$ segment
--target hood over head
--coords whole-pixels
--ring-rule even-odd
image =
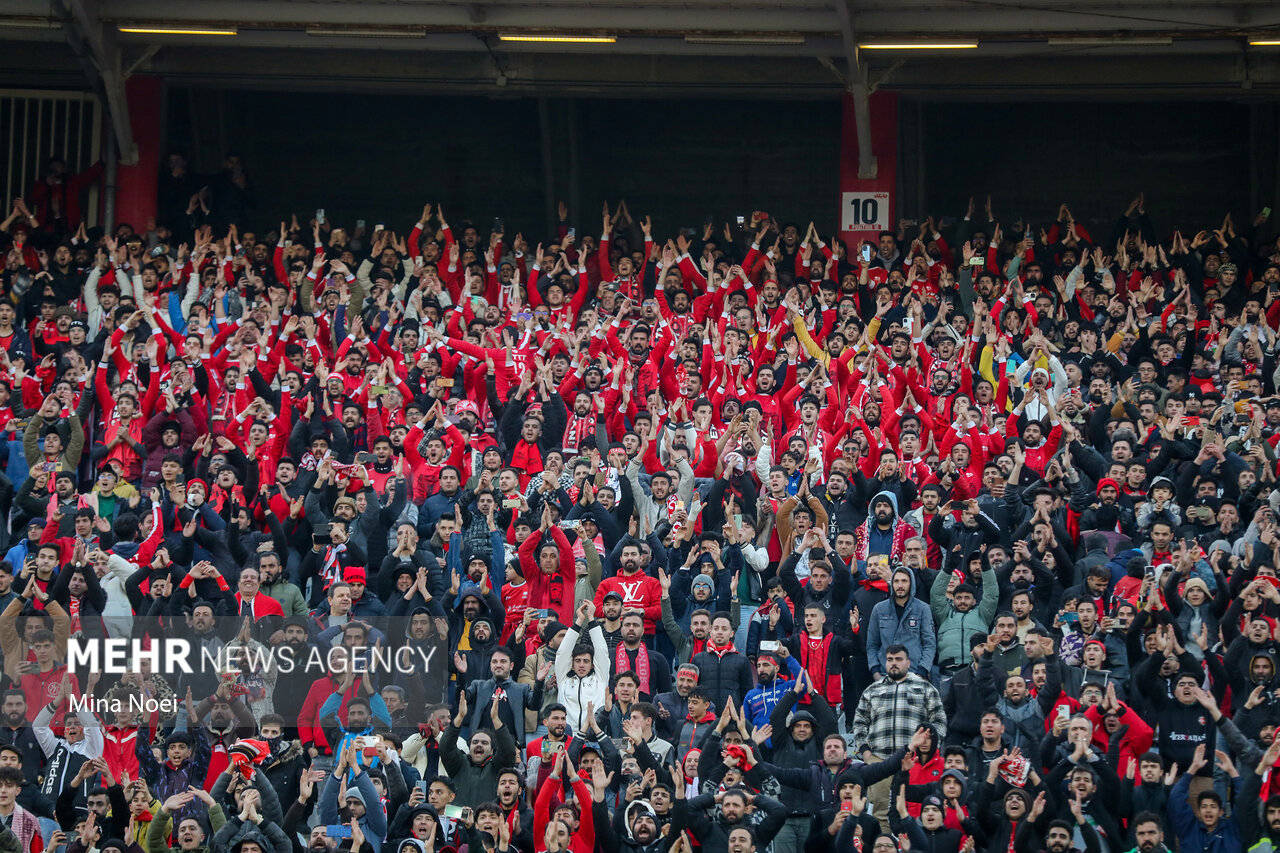
[[[868,514],[873,515],[877,503],[887,501],[891,506],[895,521],[899,516],[898,498],[892,491],[886,490],[881,490],[874,495],[868,506]]]
[[[966,775],[957,769],[952,768],[943,772],[940,780],[950,777],[955,779],[961,784],[961,793],[959,800],[964,802],[968,792],[968,784]]]
[[[632,831],[632,823],[637,813],[646,813],[655,820],[655,824],[658,824],[657,814],[650,804],[644,800],[635,800],[626,806],[624,814],[624,824],[626,831],[628,840],[635,841]],[[661,837],[656,835],[655,840]],[[658,827],[659,832],[661,828],[659,824]]]
[[[904,574],[910,579],[909,598],[914,598],[917,592],[916,583],[916,575],[911,569],[905,566],[899,565],[893,569],[890,579],[890,588],[892,592],[892,581],[898,574]]]

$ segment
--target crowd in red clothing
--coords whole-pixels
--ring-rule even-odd
[[[0,298],[0,411],[9,571],[0,570],[0,638],[7,684],[0,750],[0,813],[26,851],[62,845],[230,850],[395,848],[654,853],[701,846],[717,853],[838,849],[1051,850],[1225,850],[1280,843],[1280,791],[1271,794],[1280,719],[1276,346],[1280,312],[1280,247],[1267,216],[1192,234],[1158,230],[1141,195],[1096,239],[1065,205],[1043,222],[999,220],[988,202],[944,229],[932,218],[854,245],[757,211],[738,225],[658,236],[651,220],[605,204],[597,234],[561,205],[559,231],[541,239],[451,221],[433,204],[406,232],[292,220],[260,231],[244,166],[231,157],[211,196],[195,191],[182,211],[182,163],[166,177],[159,221],[102,234],[79,223],[78,188],[97,177],[54,171],[0,224],[7,251]],[[132,640],[156,656],[131,674],[74,665],[79,650]],[[181,638],[203,663],[186,672],[168,640]]]

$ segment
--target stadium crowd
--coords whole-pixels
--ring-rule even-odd
[[[495,220],[488,232],[429,203],[411,228],[254,219],[254,188],[236,156],[212,180],[195,179],[176,153],[162,174],[157,220],[102,233],[80,221],[79,189],[95,175],[70,175],[59,160],[0,225],[6,261],[0,289],[0,508],[8,517],[0,579],[0,849],[8,853],[381,853],[616,853],[772,853],[1273,850],[1280,841],[1280,719],[1276,349],[1280,310],[1280,244],[1267,218],[1191,233],[1158,229],[1142,195],[1095,235],[1064,205],[1040,222],[1001,221],[988,198],[945,226],[931,218],[854,246],[759,210],[733,224],[665,237],[621,204],[594,222],[559,208],[560,229],[537,242]],[[135,640],[134,667],[75,666],[75,650]],[[151,652],[176,638],[200,653],[189,671]]]

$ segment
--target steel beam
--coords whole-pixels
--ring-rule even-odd
[[[847,88],[852,97],[854,105],[856,138],[858,143],[858,177],[865,180],[877,178],[879,165],[872,149],[869,104],[869,92],[866,68],[860,61],[854,26],[851,0],[837,0],[837,14],[839,18],[845,56],[848,65]]]
[[[126,76],[115,28],[104,25],[100,18],[99,0],[54,0],[62,7],[64,14],[64,27],[69,43],[88,61],[90,82],[105,100],[112,127],[120,162],[130,165],[138,163],[138,150],[133,137],[125,85]]]

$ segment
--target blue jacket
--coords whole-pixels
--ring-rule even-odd
[[[0,435],[12,437],[3,440],[3,451],[5,455],[3,461],[4,473],[13,483],[16,487],[26,480],[30,473],[26,459],[21,435],[2,431]]]
[[[929,605],[916,597],[916,579],[913,571],[904,567],[897,567],[890,578],[890,597],[874,606],[868,622],[867,655],[868,668],[877,678],[885,672],[885,649],[895,644],[902,644],[910,655],[911,671],[927,679],[936,659],[936,637],[933,618]],[[906,604],[899,610],[892,596],[892,581],[900,572],[910,576],[910,592]]]
[[[1169,817],[1178,838],[1180,853],[1235,853],[1244,849],[1240,830],[1235,818],[1221,818],[1214,833],[1208,832],[1187,803],[1191,775],[1184,772],[1169,794],[1168,805]],[[1239,796],[1242,779],[1238,776],[1232,780],[1235,796]]]
[[[419,510],[418,521],[418,531],[421,538],[428,538],[439,518],[446,512],[451,512],[455,503],[461,499],[464,490],[460,489],[452,497],[441,492],[436,492],[426,499]],[[461,525],[461,518],[456,522]]]
[[[801,666],[794,656],[788,655],[786,661],[790,677],[785,677],[781,672],[769,686],[761,684],[747,693],[743,703],[744,709],[753,729],[757,728],[768,723],[770,715],[786,692],[794,688],[794,678],[801,672]]]
[[[365,805],[365,814],[359,822],[367,842],[376,853],[380,853],[382,843],[387,831],[387,818],[377,790],[366,772],[361,772],[353,778],[354,787],[358,790]],[[328,780],[320,800],[319,812],[320,820],[328,825],[334,825],[342,822],[339,817],[339,785],[345,785],[351,771],[347,771],[341,780],[332,773],[328,773]],[[345,795],[340,801],[345,805]]]
[[[490,587],[500,595],[505,579],[506,562],[505,539],[501,531],[495,531],[489,534],[490,560],[489,569]],[[446,564],[445,569],[447,573],[457,572],[460,577],[465,577],[467,567],[463,563],[463,537],[460,531],[455,531],[450,536],[449,550],[446,556]],[[460,606],[463,596],[460,590],[454,607]]]
[[[13,568],[13,573],[16,575],[21,571],[25,562],[26,558],[34,553],[30,547],[30,541],[24,537],[19,542],[10,548],[6,554],[4,559],[8,561]]]

